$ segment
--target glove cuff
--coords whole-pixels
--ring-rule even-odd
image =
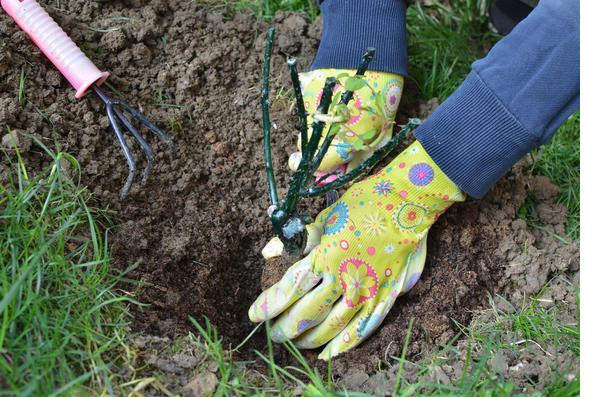
[[[465,200],[465,194],[444,173],[431,158],[419,142],[415,141],[389,164],[377,174],[372,177],[376,183],[373,187],[374,192],[381,196],[395,195],[397,204],[394,210],[394,224],[403,232],[413,231],[417,233],[425,233],[443,212],[453,204]]]

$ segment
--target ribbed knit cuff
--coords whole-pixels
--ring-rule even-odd
[[[476,72],[471,72],[463,83],[431,116],[426,122],[415,131],[415,135],[430,156],[445,174],[466,193],[476,198],[482,198],[493,184],[501,177],[523,156],[539,144],[534,136],[527,131],[486,85]]]
[[[405,23],[406,15],[406,5],[404,0],[324,0],[321,5],[321,10],[323,17],[323,30],[320,46],[310,70],[327,68],[344,69],[356,69],[366,49],[372,46],[376,51],[375,60],[371,63],[369,69],[407,76],[407,47]]]

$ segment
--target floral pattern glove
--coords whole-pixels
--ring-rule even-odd
[[[321,212],[310,228],[312,241],[318,241],[307,256],[289,268],[280,281],[262,293],[249,309],[250,319],[255,322],[276,318],[273,328],[272,339],[278,342],[290,340],[301,348],[314,348],[328,344],[318,357],[326,360],[361,343],[380,325],[398,297],[412,288],[419,279],[425,260],[427,234],[430,227],[446,209],[454,203],[465,199],[464,193],[436,166],[419,142],[415,142],[380,172],[354,185],[333,205]]]
[[[367,71],[365,77],[368,85],[354,92],[354,98],[349,105],[349,119],[342,126],[338,134],[332,143],[318,170],[323,173],[338,169],[343,173],[348,172],[357,166],[375,150],[389,141],[392,135],[394,121],[403,90],[404,81],[402,76],[388,73]],[[318,106],[326,78],[347,75],[354,75],[355,71],[335,69],[321,69],[300,74],[300,79],[308,120],[308,125],[312,126],[313,116]],[[301,152],[291,154],[289,161],[290,168],[295,171],[301,161]],[[378,103],[372,91],[383,93],[385,99],[384,103]],[[334,90],[334,95],[339,91],[346,91],[339,83]],[[341,76],[340,81],[344,84],[345,78]],[[298,148],[300,148],[300,139],[298,139]],[[329,130],[327,124],[324,131]],[[309,127],[309,137],[311,132]]]

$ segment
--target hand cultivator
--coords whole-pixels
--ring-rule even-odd
[[[125,113],[149,129],[162,141],[168,144],[170,148],[174,149],[174,144],[170,137],[145,117],[138,111],[122,101],[110,98],[100,87],[108,78],[109,73],[100,71],[48,14],[35,0],[1,0],[1,4],[4,9],[16,22],[21,29],[27,33],[35,44],[57,68],[76,90],[75,98],[81,98],[91,90],[95,93],[105,106],[109,121],[127,160],[129,171],[128,179],[121,191],[121,199],[127,195],[137,174],[135,159],[125,139],[124,132],[129,132],[142,148],[147,158],[147,165],[143,174],[142,184],[145,183],[151,172],[155,156],[150,146]]]
[[[297,70],[296,59],[288,59],[288,65],[295,94],[301,140],[300,148],[302,157],[297,169],[292,176],[288,193],[283,201],[279,201],[272,164],[270,139],[271,127],[269,108],[269,81],[272,46],[275,33],[271,28],[268,33],[264,55],[262,101],[264,152],[271,205],[268,212],[275,232],[290,255],[297,256],[303,253],[307,240],[307,232],[306,225],[311,222],[310,217],[297,214],[297,206],[300,198],[311,197],[327,194],[350,183],[365,174],[400,143],[408,133],[421,123],[418,119],[412,119],[386,144],[377,150],[353,170],[343,175],[338,170],[318,177],[315,181],[310,182],[342,125],[348,118],[348,105],[353,98],[353,92],[367,85],[364,75],[375,54],[375,49],[368,49],[363,56],[355,76],[343,76],[329,77],[326,81],[317,111],[313,116],[312,133],[309,138],[307,127],[307,116]],[[334,94],[335,84],[342,84],[346,91]],[[322,184],[333,175],[337,177],[333,182]],[[329,127],[322,141],[325,124],[329,122]],[[345,78],[343,85],[338,79]],[[382,95],[373,91],[374,96]]]

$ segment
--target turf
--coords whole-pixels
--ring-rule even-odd
[[[580,226],[580,115],[578,111],[566,121],[555,135],[549,144],[543,146],[532,154],[533,161],[532,170],[535,174],[548,176],[561,190],[557,201],[566,206],[568,213],[568,221],[567,232],[570,238],[579,240]]]
[[[423,6],[418,2],[407,10],[407,28],[409,40],[409,75],[419,86],[421,96],[425,99],[436,97],[443,101],[459,86],[470,71],[472,62],[484,56],[487,51],[500,37],[490,30],[487,12],[490,0],[458,0],[453,2],[451,7],[435,1],[429,6]]]
[[[195,0],[212,9],[219,9],[227,11],[250,11],[258,17],[268,21],[279,11],[283,11],[298,12],[307,15],[310,21],[314,21],[318,15],[318,9],[313,0]]]
[[[89,194],[68,176],[67,169],[77,175],[78,165],[73,157],[65,153],[53,153],[46,149],[51,164],[36,176],[30,175],[17,150],[10,181],[0,185],[0,383],[0,395],[60,395],[83,389],[83,384],[101,391],[110,385],[106,381],[110,377],[113,358],[119,355],[121,342],[124,338],[128,319],[125,302],[130,299],[119,295],[114,288],[120,277],[112,273],[109,261],[110,256],[107,240],[100,230],[98,221],[106,219],[104,213],[89,206]]]

